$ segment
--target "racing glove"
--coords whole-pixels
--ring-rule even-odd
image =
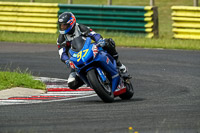
[[[69,69],[70,66],[70,61],[68,60],[66,60],[65,63]]]
[[[105,45],[105,40],[101,38],[100,38],[97,43],[96,46],[98,47],[101,46],[99,47],[104,47]]]

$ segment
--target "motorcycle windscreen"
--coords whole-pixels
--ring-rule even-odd
[[[85,43],[86,39],[85,37],[80,36],[78,37],[73,39],[71,43],[71,48],[74,52],[78,52],[81,51]]]

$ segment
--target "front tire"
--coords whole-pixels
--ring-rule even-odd
[[[112,88],[110,84],[106,84],[101,81],[101,77],[100,76],[95,69],[91,69],[91,70],[87,72],[87,77],[91,86],[95,91],[97,94],[104,102],[109,103],[113,102],[114,100],[114,95],[111,88]]]

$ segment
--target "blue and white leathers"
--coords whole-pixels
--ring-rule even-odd
[[[69,51],[70,56],[70,61],[73,62],[74,65],[77,73],[83,81],[89,85],[86,75],[87,72],[92,69],[96,69],[96,70],[100,76],[102,81],[105,82],[106,78],[102,70],[103,70],[108,74],[109,74],[112,79],[113,80],[109,82],[112,82],[112,91],[114,92],[116,89],[120,81],[120,78],[117,67],[116,62],[107,52],[102,49],[102,47],[96,47],[95,43],[91,43],[91,38],[87,37],[83,45],[82,49],[77,52],[71,49]]]

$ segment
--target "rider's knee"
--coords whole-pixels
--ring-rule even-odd
[[[106,44],[104,48],[111,56],[118,55],[118,53],[117,53],[115,44],[114,40],[113,40],[110,38],[106,39],[105,38]]]

